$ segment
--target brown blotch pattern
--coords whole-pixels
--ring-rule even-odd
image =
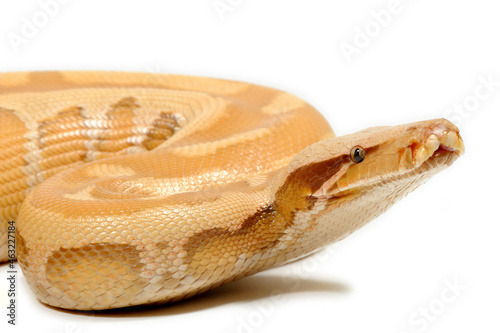
[[[283,184],[276,193],[276,197],[277,209],[289,222],[293,221],[296,211],[303,211],[312,208],[317,199],[311,195],[322,187],[321,186],[342,169],[343,165],[353,163],[347,153],[328,160],[318,162],[305,165],[292,172],[287,178]],[[374,153],[380,149],[380,145],[376,145],[372,147],[365,148],[366,155],[367,157]]]
[[[147,132],[146,137],[143,143],[144,147],[149,150],[152,150],[158,146],[169,138],[175,134],[175,132],[181,128],[175,115],[176,114],[162,112],[159,117],[154,120],[152,124],[152,128]]]
[[[306,165],[299,168],[291,173],[276,193],[276,203],[278,211],[284,216],[288,223],[292,223],[296,212],[308,210],[313,206],[317,199],[310,195],[317,190],[336,173],[341,169],[344,164],[351,163],[350,159],[348,155],[343,155],[331,159]]]
[[[118,119],[124,117],[131,117],[131,118],[135,116],[134,110],[140,107],[136,98],[132,97],[126,97],[119,100],[116,104],[111,105],[111,109],[106,113],[106,117],[111,120],[112,119]]]
[[[196,269],[201,273],[207,269],[215,269],[215,266],[223,266],[227,270],[232,270],[233,265],[229,265],[223,260],[219,260],[219,258],[237,258],[243,253],[250,257],[274,246],[287,227],[285,222],[276,210],[273,204],[261,209],[243,222],[239,228],[235,230],[231,230],[223,228],[214,228],[198,232],[191,236],[183,247],[187,254],[186,262],[190,264],[191,268]]]
[[[84,106],[71,106],[60,111],[54,117],[49,117],[40,122],[38,129],[39,136],[37,145],[40,150],[40,154],[43,159],[40,166],[42,170],[55,169],[49,172],[50,176],[64,166],[66,168],[75,164],[100,159],[127,152],[127,148],[137,146],[147,150],[152,150],[172,136],[180,127],[174,114],[162,112],[149,124],[134,124],[135,110],[141,106],[135,97],[125,97],[113,104],[105,115],[104,119],[93,119],[86,115]]]
[[[25,259],[23,258],[28,258],[30,255],[30,250],[21,234],[17,231],[16,232],[16,254],[18,259],[20,258]],[[26,271],[27,273],[27,268],[29,268],[29,262],[22,260],[20,263],[25,273]]]
[[[80,307],[90,306],[96,304],[101,306],[112,305],[128,305],[132,299],[142,292],[148,281],[140,276],[144,265],[135,246],[123,244],[90,244],[83,247],[61,248],[49,257],[46,266],[46,277],[48,282],[60,291],[60,298],[67,297],[76,303]]]

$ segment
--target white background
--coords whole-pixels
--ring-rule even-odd
[[[325,252],[293,264],[253,276],[176,305],[139,310],[123,310],[104,313],[77,314],[47,307],[37,301],[22,277],[18,276],[18,325],[14,328],[6,323],[6,265],[0,266],[0,325],[2,331],[71,332],[117,331],[122,332],[160,331],[168,332],[500,332],[500,288],[498,192],[499,182],[500,32],[499,3],[491,0],[460,1],[454,0],[301,1],[225,0],[217,2],[227,10],[218,13],[213,0],[193,1],[88,1],[66,0],[46,23],[40,1],[0,1],[0,72],[59,69],[118,70],[173,73],[234,79],[271,86],[296,94],[318,108],[330,122],[339,136],[371,126],[390,125],[445,116],[460,126],[466,146],[466,155],[375,221]],[[23,26],[34,21],[41,27],[36,32],[23,36]],[[384,13],[389,7],[393,12],[389,18],[381,14],[383,26],[375,20],[373,13]],[[451,283],[460,285],[454,292],[448,288]],[[346,56],[342,48],[357,52]],[[369,28],[368,38],[359,32]],[[460,114],[453,106],[464,108]],[[419,311],[429,311],[427,318]],[[484,79],[494,83],[485,86]]]

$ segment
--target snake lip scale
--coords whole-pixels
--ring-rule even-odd
[[[296,260],[344,238],[381,214],[431,177],[451,165],[465,150],[457,127],[445,119],[434,119],[396,126],[373,127],[337,138],[323,116],[309,104],[290,94],[274,89],[246,83],[199,77],[118,72],[27,72],[0,74],[0,121],[3,126],[0,139],[0,261],[7,261],[7,221],[16,220],[17,258],[30,287],[40,301],[55,307],[78,310],[101,310],[138,305],[172,303],[255,273]]]

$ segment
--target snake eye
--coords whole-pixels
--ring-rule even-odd
[[[366,154],[365,150],[361,147],[359,146],[355,146],[357,147],[352,148],[351,153],[351,160],[355,163],[361,163],[364,159],[366,155]]]

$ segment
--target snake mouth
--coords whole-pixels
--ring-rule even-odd
[[[427,132],[426,139],[422,142],[415,142],[410,145],[412,161],[413,167],[418,168],[425,162],[430,161],[436,161],[445,158],[453,157],[456,158],[464,154],[465,150],[463,141],[458,131],[449,128],[441,125],[431,129],[428,134]]]

